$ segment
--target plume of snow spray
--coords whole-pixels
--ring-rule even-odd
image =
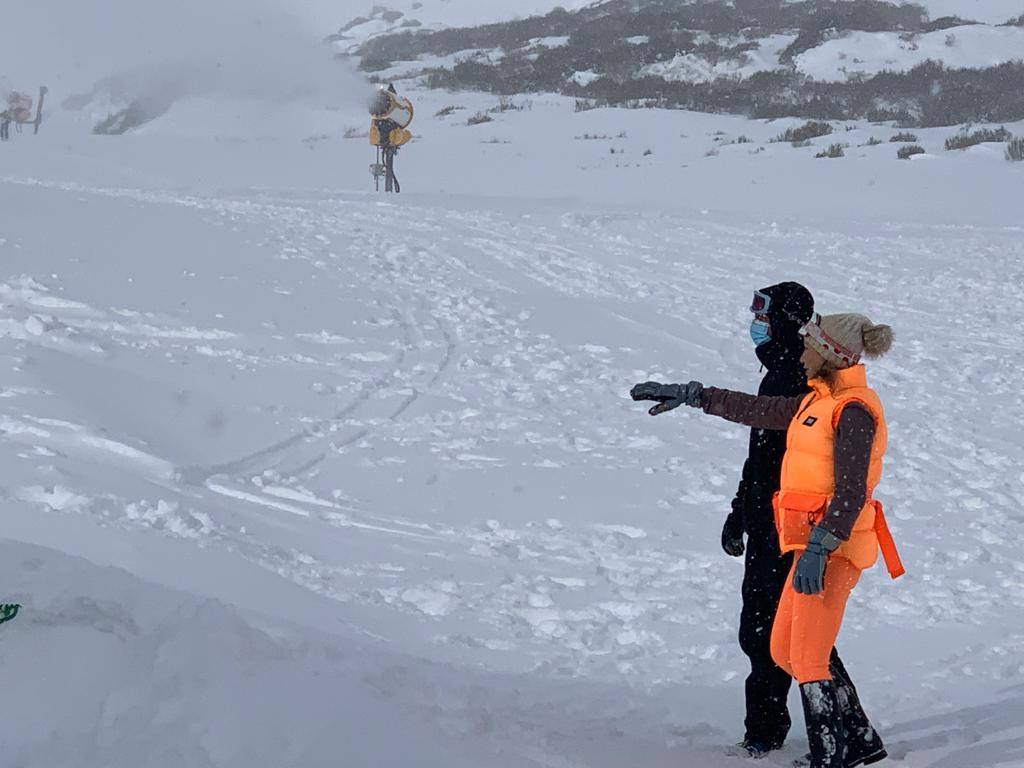
[[[159,113],[184,96],[205,95],[263,99],[283,103],[300,100],[327,105],[352,105],[362,103],[371,89],[349,67],[337,60],[319,32],[285,0],[35,0],[30,3],[18,3],[5,10],[5,44],[18,66],[7,79],[33,85],[46,80],[60,97],[90,92],[76,101],[79,106],[100,95],[114,103],[133,104],[147,113]]]

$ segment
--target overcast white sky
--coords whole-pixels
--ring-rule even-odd
[[[0,76],[12,87],[29,88],[45,83],[62,95],[88,89],[97,79],[114,74],[148,78],[155,73],[193,80],[198,84],[244,93],[261,92],[278,99],[303,88],[335,88],[334,80],[345,70],[331,60],[329,49],[318,43],[365,5],[355,0],[82,0],[31,0],[4,4],[3,21],[5,44],[0,56]]]

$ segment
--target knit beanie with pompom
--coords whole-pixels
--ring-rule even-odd
[[[875,325],[866,317],[859,314],[849,313],[822,316],[817,323],[812,321],[806,328],[805,344],[820,354],[828,362],[838,369],[848,368],[859,363],[862,355],[872,358],[877,358],[888,352],[892,344],[893,334],[891,327],[887,325]]]

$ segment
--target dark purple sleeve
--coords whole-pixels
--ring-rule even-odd
[[[790,397],[780,396],[758,396],[712,387],[705,387],[701,396],[701,407],[704,412],[737,423],[752,427],[771,430],[787,430],[791,421],[797,413],[805,396]]]
[[[843,409],[837,427],[834,446],[835,493],[825,516],[821,523],[828,531],[844,541],[849,539],[854,525],[865,503],[867,495],[867,481],[876,426],[874,419],[867,409],[856,403],[851,403]]]

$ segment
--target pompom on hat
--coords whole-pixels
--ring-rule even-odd
[[[882,356],[891,348],[893,337],[892,328],[887,325],[875,325],[866,317],[860,314],[848,313],[822,316],[815,315],[803,329],[805,345],[817,352],[829,363],[837,369],[849,368],[859,363],[863,355],[873,359]]]

